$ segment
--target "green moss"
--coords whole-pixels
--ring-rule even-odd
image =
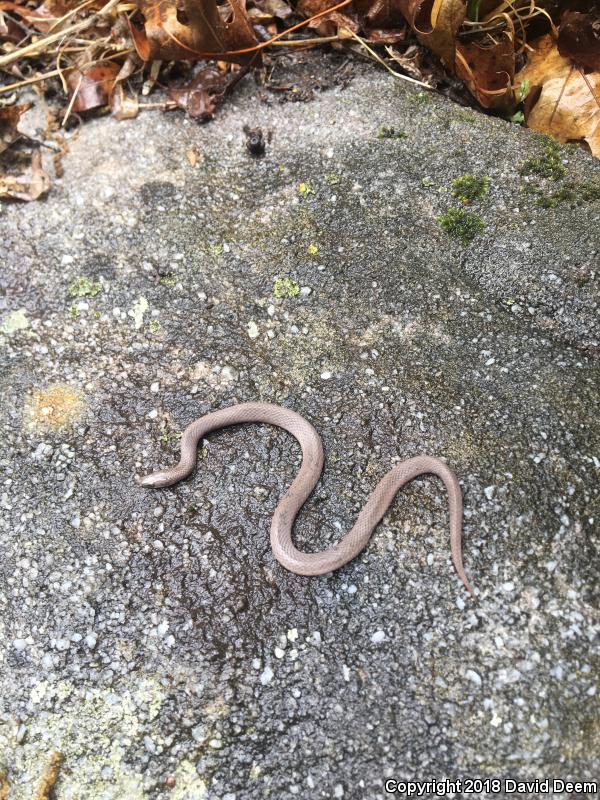
[[[452,185],[452,195],[465,203],[469,203],[475,200],[483,198],[488,191],[490,182],[488,176],[477,176],[470,174],[465,174],[453,180]]]
[[[150,332],[154,334],[158,333],[161,329],[161,325],[159,321],[157,320],[152,320],[149,325]]]
[[[394,127],[382,124],[377,128],[375,135],[378,140],[387,139],[398,139],[405,138],[407,135],[405,131],[401,130],[396,130]]]
[[[76,320],[80,317],[80,312],[78,307],[76,304],[72,304],[74,305],[71,305],[69,311],[69,315],[72,320]]]
[[[102,291],[103,287],[101,282],[97,281],[92,281],[86,277],[78,277],[69,285],[68,292],[68,297],[74,297],[95,296]]]
[[[419,91],[421,92],[410,93],[407,97],[410,102],[416,105],[428,105],[431,101],[431,97],[429,92]]]
[[[289,298],[297,296],[300,292],[300,288],[298,283],[288,277],[279,278],[274,281],[273,288],[273,295],[277,298]]]
[[[325,175],[325,181],[330,185],[335,185],[339,184],[340,180],[340,178],[337,174],[333,173]]]
[[[567,203],[573,207],[580,206],[585,203],[594,201],[600,199],[600,185],[589,183],[578,184],[572,183],[567,183],[555,192],[545,193],[538,187],[533,187],[532,192],[537,195],[535,204],[543,208],[554,208],[560,204]]]
[[[459,240],[465,245],[470,243],[474,238],[484,230],[485,224],[483,220],[476,214],[467,212],[463,209],[450,208],[445,214],[440,214],[437,218],[442,228],[452,237]]]
[[[566,172],[566,168],[561,159],[561,153],[559,144],[552,140],[547,140],[547,143],[543,149],[541,155],[528,158],[521,166],[520,171],[522,175],[529,175],[547,178],[557,181],[564,176]]]
[[[171,272],[163,276],[159,279],[161,284],[169,287],[176,286],[177,280],[174,273]]]

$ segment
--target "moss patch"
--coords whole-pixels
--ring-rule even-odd
[[[541,154],[538,156],[528,158],[521,166],[520,171],[522,175],[537,176],[551,179],[556,181],[563,177],[566,172],[566,168],[561,159],[561,153],[559,145],[553,141],[548,141]]]
[[[562,203],[566,203],[573,207],[579,206],[600,199],[600,185],[596,185],[591,183],[578,184],[572,183],[566,183],[559,189],[553,192],[548,193],[544,193],[540,187],[534,187],[530,190],[537,195],[535,204],[543,208],[554,208]]]
[[[407,135],[405,131],[401,130],[397,130],[393,127],[385,124],[381,124],[377,129],[375,135],[378,140],[387,139],[398,139],[405,138]]]
[[[475,200],[483,198],[488,191],[490,182],[488,176],[477,176],[470,174],[465,174],[453,180],[452,185],[452,195],[466,204],[473,202]]]
[[[437,219],[441,226],[449,235],[465,244],[469,244],[474,238],[484,230],[485,224],[479,215],[460,209],[451,208],[445,213],[438,216]]]

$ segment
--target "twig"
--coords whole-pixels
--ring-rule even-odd
[[[58,76],[75,69],[84,70],[95,64],[100,60],[105,61],[113,60],[124,55],[128,55],[135,51],[131,48],[129,49],[121,50],[111,55],[108,55],[104,58],[95,60],[81,66],[77,66],[73,65],[65,67],[61,69],[56,69],[28,79],[24,79],[18,82],[0,87],[0,93],[8,92],[23,86],[41,82],[47,79]]]
[[[335,36],[309,38],[303,39],[295,39],[274,41],[270,43],[275,46],[291,46],[314,45],[322,44],[340,40],[339,36],[335,35]]]
[[[420,86],[430,91],[434,91],[433,87],[428,84],[400,73],[394,70],[371,48],[367,44],[364,40],[348,28],[349,32],[370,55],[375,60],[379,63],[392,75],[407,82]]]
[[[50,800],[51,793],[57,781],[62,760],[62,755],[59,751],[55,751],[50,755],[50,760],[43,773],[39,784],[34,795],[33,800]]]
[[[3,68],[26,56],[30,56],[35,54],[41,49],[73,33],[79,32],[97,22],[120,2],[120,0],[110,0],[100,11],[85,19],[69,27],[55,33],[46,36],[26,46],[0,57],[0,68]]]

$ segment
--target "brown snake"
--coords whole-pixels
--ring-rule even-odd
[[[388,509],[400,488],[419,475],[431,473],[441,478],[447,490],[449,499],[451,552],[455,570],[469,592],[474,593],[463,568],[461,544],[462,524],[462,497],[458,480],[450,468],[439,459],[428,456],[419,456],[405,460],[390,470],[379,482],[367,500],[351,530],[332,547],[317,553],[306,553],[297,549],[292,542],[292,530],[297,515],[318,481],[323,468],[323,451],[321,439],[311,424],[294,411],[272,404],[256,402],[235,405],[200,417],[186,427],[181,437],[181,458],[177,465],[167,470],[155,472],[139,479],[142,487],[159,488],[173,485],[189,475],[196,466],[198,442],[210,432],[228,426],[243,423],[268,423],[285,429],[297,439],[302,449],[302,460],[299,472],[273,514],[270,539],[274,555],[285,568],[297,574],[311,576],[324,574],[336,570],[350,561],[365,548],[374,530]]]

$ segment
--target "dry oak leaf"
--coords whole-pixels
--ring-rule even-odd
[[[182,8],[175,0],[137,0],[137,4],[144,17],[144,29],[140,30],[130,21],[131,34],[137,51],[143,60],[197,60],[209,57],[239,63],[246,63],[254,58],[258,60],[257,52],[243,53],[231,52],[255,47],[259,43],[247,15],[245,0],[228,0],[224,5],[218,6],[215,0],[184,0]]]
[[[48,192],[51,186],[50,176],[46,173],[42,167],[41,155],[39,151],[35,151],[32,155],[30,167],[19,175],[0,175],[0,198],[16,199],[27,201],[32,201],[37,199],[42,195]]]
[[[399,0],[400,6],[404,15],[417,34],[420,41],[433,52],[451,69],[455,70],[456,35],[466,16],[466,4],[464,0]]]
[[[596,70],[600,70],[600,12],[581,13],[576,11],[565,11],[561,19],[557,43],[560,54],[573,60],[579,66],[586,67]]]
[[[115,84],[115,80],[121,69],[115,61],[105,61],[84,68],[71,71],[66,79],[71,95],[76,94],[72,109],[76,112],[82,112],[107,105],[109,97]]]
[[[502,32],[494,42],[484,45],[474,42],[458,42],[456,53],[456,75],[463,80],[482,107],[498,109],[506,108],[514,104],[513,88],[515,56],[513,38],[506,32]]]
[[[15,141],[22,136],[18,130],[18,124],[22,115],[34,105],[31,101],[23,104],[0,107],[0,153],[7,149]]]
[[[531,87],[530,96],[538,99],[526,109],[526,123],[528,127],[552,136],[563,142],[585,140],[595,157],[600,157],[600,71],[584,74],[568,59],[560,55],[556,44],[549,34],[530,43],[533,48],[526,65],[516,76],[516,82],[528,81]]]
[[[211,120],[216,110],[222,103],[224,99],[224,93],[227,82],[226,75],[215,67],[207,67],[196,74],[193,79],[183,86],[177,87],[173,86],[169,87],[169,96],[178,106],[184,110],[193,118],[205,121]]]

